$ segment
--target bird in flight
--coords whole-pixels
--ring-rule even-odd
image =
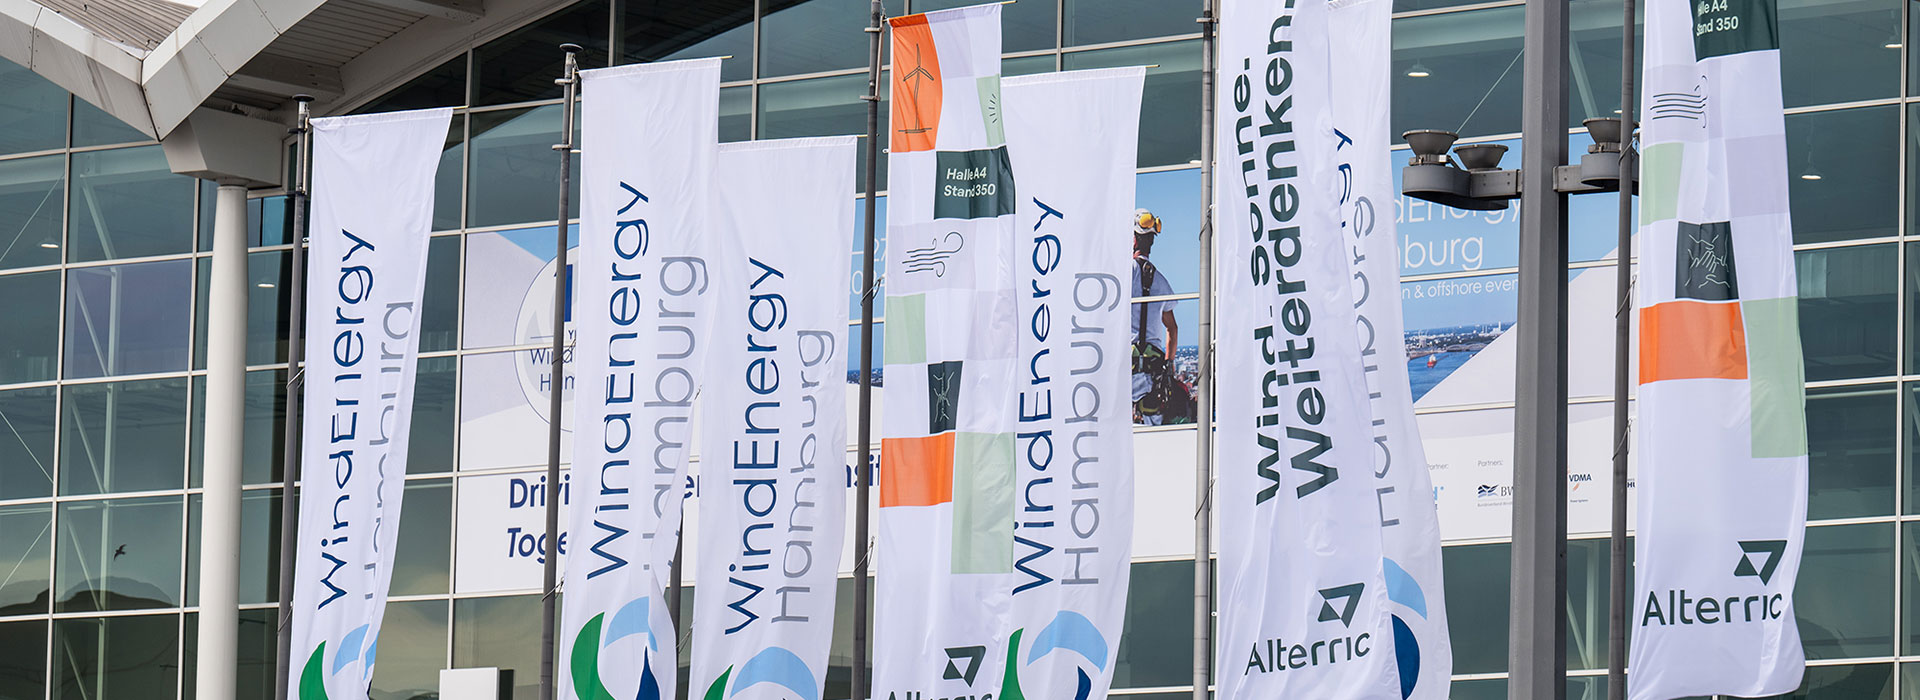
[[[126,545],[121,543],[117,548],[113,554],[113,558],[116,559],[125,554],[126,554]]]

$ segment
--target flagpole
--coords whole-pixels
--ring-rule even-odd
[[[569,271],[567,253],[574,115],[578,86],[577,55],[583,48],[571,43],[559,46],[564,53],[563,76],[554,82],[563,87],[561,142],[553,147],[560,155],[558,210],[555,235],[555,271],[552,313],[552,343],[550,361],[548,452],[546,481],[544,554],[542,595],[541,700],[554,700],[556,693],[554,674],[554,637],[556,620],[558,567],[557,543],[561,494],[559,469],[563,403],[565,337],[564,333]]]
[[[861,370],[859,378],[857,463],[854,470],[855,500],[853,595],[853,659],[850,696],[854,700],[866,700],[869,694],[867,669],[869,659],[868,620],[870,532],[871,418],[873,355],[876,237],[876,200],[880,145],[879,136],[879,89],[883,31],[882,22],[885,12],[881,0],[871,0],[870,23],[866,29],[870,44],[869,91],[865,97],[868,120],[864,211],[865,217],[862,264],[863,268],[861,306]]]
[[[298,109],[296,125],[291,131],[296,137],[295,182],[291,192],[293,221],[288,320],[288,360],[283,429],[282,487],[278,593],[279,611],[276,651],[275,700],[288,700],[290,682],[295,558],[298,512],[294,496],[297,485],[302,430],[300,389],[303,383],[304,325],[306,241],[309,221],[309,191],[311,168],[310,95],[294,96]]]
[[[1614,446],[1612,469],[1611,534],[1609,595],[1608,700],[1625,700],[1628,627],[1630,608],[1627,591],[1631,552],[1627,543],[1628,477],[1627,468],[1629,425],[1628,392],[1632,301],[1631,297],[1632,205],[1635,183],[1633,175],[1634,139],[1635,0],[1624,0],[1620,105],[1621,113],[1621,151],[1618,163],[1618,238],[1616,258],[1616,289],[1617,303],[1615,324],[1613,408]]]
[[[1193,700],[1209,700],[1212,642],[1211,500],[1213,479],[1212,469],[1213,379],[1213,227],[1214,105],[1216,94],[1216,10],[1219,0],[1206,0],[1201,18],[1203,65],[1202,76],[1201,175],[1202,214],[1199,232],[1199,323],[1198,384],[1196,388],[1196,457],[1193,639]]]

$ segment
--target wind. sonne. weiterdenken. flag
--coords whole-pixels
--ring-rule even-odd
[[[1777,8],[1774,0],[1652,0],[1647,7],[1639,270],[1636,301],[1640,332],[1638,366],[1638,511],[1629,688],[1633,700],[1656,700],[1701,695],[1763,696],[1791,692],[1800,685],[1805,663],[1793,601],[1802,552],[1808,481],[1802,368],[1782,104]]]
[[[1000,84],[1000,6],[988,5],[893,18],[888,244],[886,272],[884,363],[889,405],[882,423],[874,697],[894,699],[978,696],[997,692],[1005,657],[1014,562],[1016,314],[1014,269],[1016,192],[1004,134]]]

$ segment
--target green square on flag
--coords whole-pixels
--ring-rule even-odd
[[[961,432],[956,434],[953,482],[952,573],[1010,573],[1013,569],[1013,528],[1015,495],[1014,442],[1011,433],[990,434]]]
[[[890,296],[886,298],[886,311],[884,327],[883,358],[884,363],[905,365],[926,363],[926,298],[924,294]]]

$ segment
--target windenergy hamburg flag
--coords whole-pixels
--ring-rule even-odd
[[[1788,693],[1800,686],[1805,663],[1792,596],[1802,553],[1808,483],[1803,384],[1781,95],[1776,4],[1773,0],[1651,0],[1647,8],[1639,270],[1636,305],[1639,316],[1637,560],[1628,689],[1633,700],[1655,700],[1698,695],[1758,696]]]
[[[1118,653],[1129,583],[1134,501],[1129,277],[1133,275],[1131,217],[1144,67],[1029,75],[1007,80],[1007,141],[1021,181],[1017,208],[1018,356],[1022,372],[1017,378],[1015,556],[1008,668],[997,697],[1001,700],[1106,698]]]
[[[694,398],[701,388],[703,358],[711,352],[705,330],[710,281],[703,241],[709,238],[710,194],[717,153],[719,58],[634,65],[582,71],[582,203],[579,250],[574,275],[576,413],[569,536],[561,637],[560,698],[657,700],[675,697],[678,640],[663,596],[679,534]]]
[[[1015,395],[1017,336],[1014,262],[1017,249],[1014,216],[1017,198],[1003,129],[1000,93],[1000,7],[988,5],[893,18],[889,204],[884,353],[888,409],[883,419],[878,517],[878,557],[874,697],[901,700],[997,694],[1006,648],[1015,556]]]
[[[1350,258],[1353,240],[1344,227],[1341,206],[1346,190],[1341,148],[1349,138],[1335,129],[1339,115],[1332,111],[1328,3],[1222,2],[1216,140],[1216,243],[1220,269],[1218,484],[1221,586],[1217,675],[1221,698],[1402,699],[1384,554],[1379,480],[1375,478],[1373,410],[1361,358]]]
[[[1391,0],[1345,0],[1328,4],[1330,44],[1344,49],[1332,64],[1332,108],[1341,229],[1349,247],[1361,365],[1366,377],[1372,413],[1373,488],[1382,539],[1383,563],[1402,698],[1417,700],[1449,699],[1452,659],[1442,571],[1441,539],[1433,488],[1414,413],[1404,342],[1404,325],[1398,281],[1400,248],[1395,225],[1394,159],[1390,157]]]
[[[313,189],[310,272],[307,278],[306,393],[303,405],[300,516],[293,609],[291,692],[301,700],[358,700],[366,697],[375,664],[399,524],[410,427],[435,173],[451,109],[313,119]]]
[[[856,139],[850,136],[725,144],[718,155],[711,257],[714,344],[707,361],[710,379],[703,395],[700,476],[702,485],[696,580],[702,582],[693,617],[692,696],[713,700],[738,697],[820,700],[828,668],[845,512],[846,385],[848,310],[844,300],[850,281]]]

